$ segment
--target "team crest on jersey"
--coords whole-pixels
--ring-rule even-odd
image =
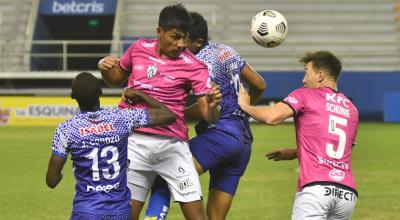
[[[147,71],[147,77],[148,79],[153,78],[156,74],[158,70],[159,69],[155,66],[152,65],[148,66]]]

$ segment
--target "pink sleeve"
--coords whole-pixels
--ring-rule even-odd
[[[306,106],[305,91],[304,89],[297,89],[293,91],[285,98],[283,102],[287,104],[292,108],[296,115],[304,110]]]
[[[133,42],[129,48],[128,48],[120,59],[120,67],[125,71],[129,73],[131,72],[132,68],[132,62],[131,55],[134,48],[136,44],[136,41],[134,44]]]
[[[196,95],[196,96],[205,94],[211,90],[211,82],[207,68],[205,66],[201,68],[200,68],[193,72],[190,79],[191,79],[190,84],[191,82],[191,87],[193,91],[194,95]]]

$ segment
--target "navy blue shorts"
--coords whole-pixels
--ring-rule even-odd
[[[250,158],[251,152],[251,140],[247,139],[242,136],[236,136],[221,130],[213,128],[214,129],[209,129],[189,141],[189,146],[193,155],[198,161],[204,170],[205,171],[209,170],[210,174],[210,180],[209,189],[217,189],[230,194],[234,195],[237,189],[240,178],[244,173]]]
[[[132,213],[128,212],[123,214],[115,215],[100,214],[94,213],[81,212],[73,211],[71,216],[70,220],[129,220],[131,215],[130,214]]]

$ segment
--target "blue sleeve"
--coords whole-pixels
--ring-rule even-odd
[[[121,113],[129,131],[130,131],[135,128],[146,127],[148,127],[149,123],[149,114],[148,110],[144,109],[125,109],[121,110]]]
[[[65,158],[67,158],[68,152],[68,140],[66,136],[63,131],[64,131],[63,126],[64,128],[63,124],[62,124],[58,126],[53,137],[52,144],[52,153],[55,155]]]

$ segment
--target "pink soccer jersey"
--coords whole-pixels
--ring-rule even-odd
[[[298,188],[300,190],[308,183],[319,181],[323,181],[339,183],[355,189],[355,183],[351,167],[351,159],[352,147],[355,142],[358,124],[358,111],[352,102],[341,93],[335,91],[329,88],[320,88],[316,89],[306,88],[300,88],[292,92],[284,100],[295,112],[295,121],[298,156],[300,167],[299,183]]]
[[[156,53],[157,43],[157,39],[140,39],[130,46],[120,60],[120,67],[131,74],[128,80],[128,86],[132,88],[144,91],[150,96],[166,105],[169,109],[175,113],[177,117],[177,121],[171,125],[159,127],[137,129],[138,131],[172,137],[176,137],[188,141],[188,129],[184,117],[184,111],[186,98],[192,89],[194,95],[202,95],[210,91],[211,86],[209,74],[206,65],[196,60],[192,53],[187,48],[177,59],[173,59],[161,57]],[[126,108],[131,107],[125,101],[121,100],[119,107]],[[136,103],[133,107],[140,108],[146,108],[145,103]]]

